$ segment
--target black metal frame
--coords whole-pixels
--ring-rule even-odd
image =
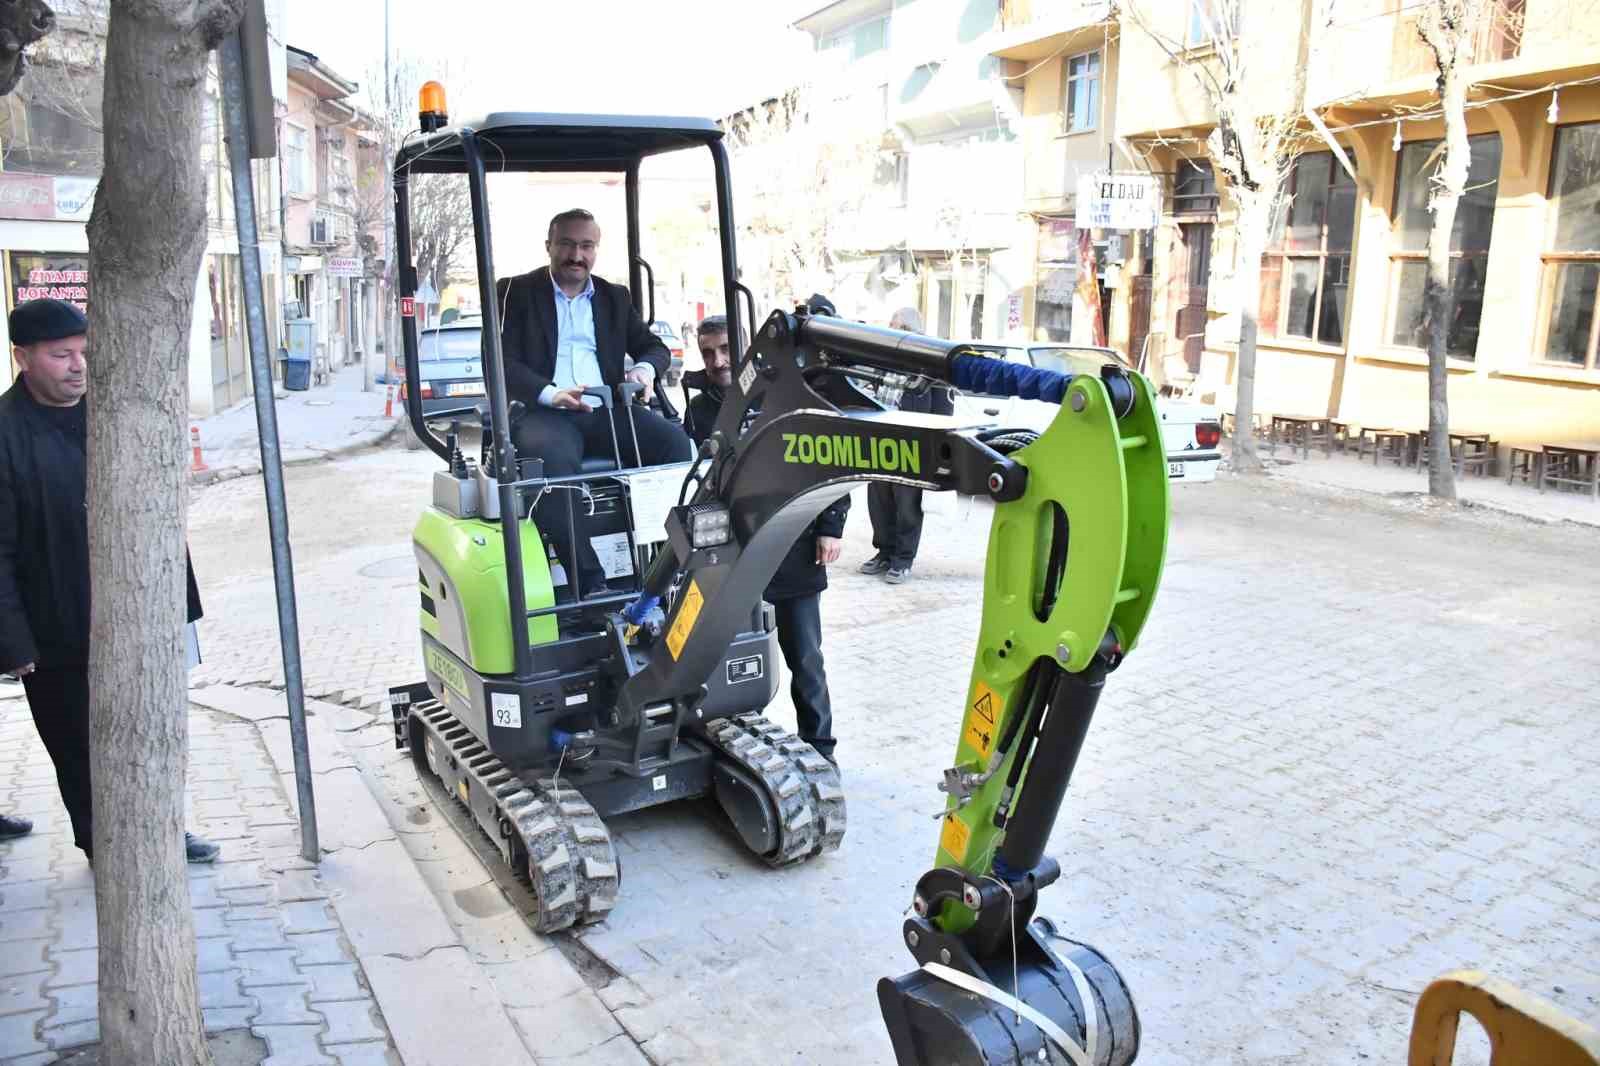
[[[521,633],[527,619],[554,612],[551,608],[530,611],[526,603],[518,503],[520,489],[593,477],[506,479],[507,472],[519,472],[512,444],[489,216],[484,146],[492,147],[506,170],[546,170],[621,171],[625,177],[629,274],[634,304],[642,312],[638,169],[643,157],[661,151],[702,146],[712,153],[726,304],[732,338],[739,338],[738,288],[730,171],[720,131],[710,123],[669,119],[627,121],[598,117],[529,115],[492,116],[481,125],[452,126],[407,143],[397,155],[394,174],[397,263],[401,298],[413,297],[418,283],[411,259],[409,180],[411,172],[464,174],[468,182],[474,225],[474,244],[483,314],[482,349],[494,464],[501,477],[498,486],[500,520],[505,548],[512,633]],[[624,160],[612,154],[598,160],[517,157],[516,147],[546,127],[580,137],[590,133],[612,146],[637,138],[641,146]],[[448,464],[452,449],[428,427],[428,418],[422,413],[416,321],[402,319],[407,416],[419,440]],[[513,641],[515,679],[529,681],[534,670],[532,650],[525,639]],[[606,605],[613,600],[604,598],[581,603],[583,610]],[[616,604],[632,597],[619,594]]]

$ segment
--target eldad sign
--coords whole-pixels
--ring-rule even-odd
[[[1161,211],[1161,183],[1158,175],[1138,173],[1125,174],[1101,173],[1080,176],[1077,191],[1075,225],[1080,229],[1139,230],[1153,229],[1158,225]]]

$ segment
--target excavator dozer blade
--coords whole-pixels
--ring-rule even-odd
[[[1014,968],[1010,956],[975,975],[972,958],[959,951],[949,965],[935,961],[941,937],[915,918],[907,923],[908,944],[916,931],[920,942],[911,949],[920,958],[930,954],[923,967],[896,978],[880,979],[878,999],[899,1066],[1124,1066],[1135,1061],[1139,1043],[1139,1021],[1129,990],[1112,964],[1094,948],[1058,937],[1047,919],[1035,919],[1020,939]]]

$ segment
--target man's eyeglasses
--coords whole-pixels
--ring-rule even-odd
[[[594,253],[598,246],[598,242],[593,240],[577,241],[569,239],[559,239],[554,242],[554,247],[561,252],[569,254],[576,250],[581,250],[586,253]]]

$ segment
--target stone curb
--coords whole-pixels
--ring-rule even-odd
[[[357,434],[345,443],[330,449],[297,449],[297,451],[309,451],[314,454],[283,458],[283,465],[287,467],[313,464],[333,460],[357,451],[384,443],[397,432],[404,423],[404,418],[396,418],[386,427]],[[260,461],[212,468],[201,472],[191,472],[189,479],[191,485],[204,486],[261,474]]]

